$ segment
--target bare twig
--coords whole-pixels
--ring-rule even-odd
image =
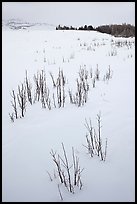
[[[14,122],[14,113],[10,113],[12,114],[9,113],[9,118],[10,116],[11,121]]]
[[[50,74],[52,81],[54,89],[56,86],[56,84],[52,73],[50,72],[48,73]]]
[[[58,189],[61,200],[63,201],[63,197],[60,190],[59,183],[58,185]]]
[[[53,158],[54,163],[56,164],[59,176],[61,183],[63,183],[62,172],[61,174],[62,171],[61,170],[59,156],[58,157],[58,161],[56,157],[56,151],[55,153],[52,149],[50,153]]]
[[[49,172],[47,171],[48,176],[49,174],[50,181],[54,181],[53,180]]]
[[[24,84],[22,82],[21,86],[18,86],[18,92],[17,96],[20,109],[21,109],[21,115],[23,118],[26,110],[27,99],[26,94],[26,88]]]
[[[17,109],[16,96],[14,90],[12,90],[12,92],[11,97],[13,98],[13,102],[12,100],[11,102],[14,112],[16,120],[18,117]]]
[[[29,101],[32,106],[32,86],[29,81],[27,75],[27,69],[26,71],[26,80],[25,78],[27,92],[28,101]]]
[[[67,157],[64,145],[62,142],[63,154],[64,152],[65,163],[67,171],[68,176],[69,186],[70,192],[74,192],[72,191],[73,189],[72,190],[71,178],[70,173],[70,169]]]

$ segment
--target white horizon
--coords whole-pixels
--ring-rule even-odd
[[[121,24],[125,23],[128,24],[135,25],[135,2],[2,2],[2,20],[15,19],[19,19],[23,21],[33,22],[38,23],[45,23],[55,25],[65,25],[69,26],[71,25],[76,27],[86,25],[91,25],[95,27],[102,25],[111,24]]]

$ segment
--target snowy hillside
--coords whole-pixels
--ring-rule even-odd
[[[116,38],[106,34],[102,34],[95,31],[84,31],[28,30],[24,30],[20,31],[16,30],[3,30],[2,33],[2,202],[60,202],[62,197],[64,202],[135,202],[135,38]],[[81,176],[82,188],[76,187],[73,194],[69,191],[62,182],[61,184],[55,163],[51,154],[52,149],[63,158],[63,153],[62,142],[64,145],[69,162],[69,165],[73,164],[72,147],[79,161],[80,168],[83,169]],[[104,152],[106,137],[107,139],[107,147],[106,160],[102,161],[96,154],[92,157],[88,153],[86,137],[88,131],[84,124],[90,120],[98,135],[98,130],[97,115],[101,113],[101,131],[102,147]],[[27,69],[27,75],[32,87],[32,106],[27,99],[25,116],[21,118],[21,111],[17,103],[18,119],[14,119],[13,123],[10,119],[9,114],[14,113],[11,101],[13,101],[12,94],[12,89],[17,95],[19,86],[25,81],[25,73]],[[46,83],[51,101],[51,111],[47,106],[43,107],[41,100],[34,99],[36,89],[34,75],[42,73],[42,69],[46,77]],[[82,105],[78,106],[77,102],[77,77],[79,81],[80,70],[84,70],[87,74],[87,80],[88,88],[86,102]],[[64,107],[59,107],[56,94],[57,92],[52,82],[51,72],[56,82],[60,68],[65,76],[65,84],[64,88],[65,96],[65,100]],[[74,97],[75,103],[70,103],[69,89]],[[99,79],[96,78],[97,68],[99,72]],[[111,77],[107,78],[109,70]],[[73,171],[73,167],[69,170]]]
[[[2,20],[2,29],[5,30],[55,30],[55,25],[44,23],[29,22],[21,20],[22,19],[10,19],[6,20]]]

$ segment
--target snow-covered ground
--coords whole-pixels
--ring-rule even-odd
[[[74,147],[75,153],[79,158],[81,168],[85,168],[81,174],[81,178],[83,185],[81,190],[76,190],[75,194],[71,194],[64,186],[60,187],[64,202],[87,202],[108,202],[128,202],[135,201],[135,43],[135,38],[117,38],[96,32],[76,31],[50,31],[28,30],[9,31],[3,30],[2,33],[2,201],[5,202],[60,202],[60,197],[57,184],[59,183],[58,177],[51,182],[47,171],[53,176],[55,166],[50,154],[51,148],[62,155],[63,153],[61,143],[63,142],[71,164],[72,153],[70,148]],[[45,70],[49,88],[52,92],[52,82],[49,73],[51,71],[56,79],[59,68],[63,70],[67,80],[65,89],[66,93],[66,102],[64,108],[53,108],[50,110],[42,108],[40,102],[37,102],[31,106],[28,102],[26,114],[24,118],[18,119],[13,123],[11,122],[8,114],[12,112],[11,100],[12,99],[10,94],[13,88],[17,93],[17,87],[24,81],[26,69],[28,72],[28,76],[34,86],[33,76],[39,71]],[[100,72],[100,80],[96,82],[96,87],[92,88],[92,79],[89,79],[90,88],[87,102],[82,108],[69,103],[68,90],[71,89],[75,93],[76,85],[76,80],[80,67],[85,67],[88,71],[92,68],[94,76],[97,65]],[[90,158],[85,147],[82,145],[87,143],[85,137],[87,131],[84,125],[86,119],[91,119],[93,125],[97,130],[97,121],[96,116],[101,111],[101,133],[103,142],[108,139],[107,157],[105,162],[100,161],[99,157]],[[110,66],[113,73],[112,77],[108,82],[103,81],[103,77]],[[115,45],[119,41],[123,42],[131,42],[131,46],[127,43],[120,47]]]

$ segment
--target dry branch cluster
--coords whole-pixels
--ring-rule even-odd
[[[109,67],[105,75],[104,76],[103,80],[106,81],[107,81],[112,78],[113,73],[110,67],[110,64]]]
[[[49,108],[47,109],[51,110],[51,105],[50,92],[48,86],[47,88],[46,75],[43,69],[40,73],[38,72],[37,71],[37,75],[34,75],[35,89],[34,100],[34,104],[37,101],[41,101],[42,107],[43,108]]]
[[[79,159],[75,154],[73,146],[72,149],[72,160],[70,164],[70,160],[69,162],[66,151],[63,143],[62,142],[63,156],[61,156],[55,151],[51,150],[50,154],[51,154],[53,162],[54,162],[56,168],[57,176],[54,169],[54,178],[58,178],[60,182],[60,184],[58,184],[58,189],[61,200],[63,200],[63,197],[60,189],[60,185],[63,185],[69,192],[74,193],[75,193],[75,189],[76,185],[81,191],[81,189],[83,185],[81,178],[81,172],[84,170],[80,168]],[[88,133],[86,135],[86,145],[82,145],[88,150],[88,154],[92,157],[95,155],[96,155],[101,159],[99,160],[104,161],[106,160],[107,150],[107,138],[106,141],[105,146],[104,148],[102,144],[101,127],[101,114],[100,112],[97,116],[98,131],[97,132],[93,126],[92,127],[91,119],[89,119],[89,123],[85,118],[85,126],[88,131]],[[50,173],[47,171],[48,174],[51,181],[53,181],[53,179]]]
[[[88,75],[88,70],[87,72],[86,68],[80,68],[79,73],[79,78],[76,79],[76,87],[77,87],[75,95],[74,93],[73,95],[71,90],[69,90],[69,93],[70,103],[75,104],[79,107],[83,105],[87,102],[89,88]]]
[[[11,102],[13,108],[13,112],[11,114],[9,113],[10,118],[13,123],[14,121],[14,120],[19,118],[20,117],[24,117],[26,110],[27,98],[26,91],[26,87],[23,83],[19,86],[18,87],[18,92],[16,95],[15,92],[16,91],[12,90],[11,97],[14,99]],[[21,115],[19,115],[17,107],[19,107],[21,111]]]
[[[62,142],[63,156],[61,156],[52,150],[51,151],[50,153],[52,157],[54,163],[56,167],[56,169],[60,183],[64,185],[69,192],[74,193],[75,191],[75,187],[77,186],[81,191],[81,189],[83,185],[81,179],[81,174],[83,170],[83,168],[82,170],[79,163],[79,159],[75,154],[73,146],[72,149],[72,160],[71,165],[68,159],[66,151],[63,143]],[[50,180],[52,180],[51,175],[48,173],[50,177]]]
[[[86,135],[86,141],[87,145],[82,145],[87,148],[89,154],[92,158],[95,154],[96,155],[103,161],[107,160],[106,159],[107,149],[107,138],[106,141],[105,146],[103,151],[103,147],[102,145],[101,128],[101,116],[102,115],[98,114],[97,115],[98,130],[97,132],[93,126],[92,125],[91,120],[90,118],[88,123],[86,119],[85,122],[85,126],[88,131],[88,133]]]
[[[26,108],[27,104],[33,105],[36,102],[41,102],[41,107],[50,110],[53,108],[61,108],[65,107],[66,99],[67,95],[66,88],[66,78],[63,71],[59,69],[58,74],[56,79],[50,71],[50,75],[53,86],[53,90],[50,90],[47,84],[47,79],[46,74],[44,70],[38,71],[36,75],[35,73],[33,78],[34,82],[34,86],[32,86],[32,84],[29,79],[26,70],[26,75],[24,81],[21,85],[18,85],[18,90],[16,94],[14,90],[13,89],[11,95],[12,99],[11,103],[13,110],[13,112],[9,114],[11,120],[13,123],[16,119],[21,118],[25,116]],[[86,68],[85,64],[84,67],[80,67],[78,74],[79,76],[76,80],[76,92],[74,93],[69,88],[68,92],[69,100],[71,104],[74,104],[79,107],[85,105],[87,102],[88,98],[88,94],[91,87],[91,82],[93,88],[95,87],[95,83],[100,80],[100,72],[98,66],[98,64],[94,74],[93,75],[92,67],[89,72]],[[111,77],[112,79],[112,71],[109,65],[109,68],[104,76],[103,81],[108,81]],[[32,89],[33,87],[34,91],[33,93]],[[20,111],[18,109],[19,107]]]
[[[50,110],[51,110],[53,104],[55,108],[58,106],[58,108],[64,107],[65,105],[65,98],[66,98],[65,94],[65,90],[66,78],[64,75],[63,70],[60,70],[59,68],[58,76],[56,82],[54,80],[52,73],[50,73],[50,77],[51,76],[54,88],[56,88],[56,92],[55,94],[53,93],[52,99],[50,95],[50,90],[47,85],[47,81],[46,74],[44,70],[41,70],[41,72],[38,71],[36,75],[35,73],[33,78],[34,80],[34,94],[32,94],[32,85],[27,75],[27,70],[24,82],[23,84],[22,82],[20,86],[18,86],[18,90],[17,95],[13,89],[11,95],[12,99],[11,103],[13,108],[13,112],[9,114],[11,121],[14,122],[14,120],[19,118],[24,117],[26,110],[27,103],[28,101],[31,105],[33,104],[37,101],[38,103],[40,100],[42,107],[42,108],[46,108]],[[19,113],[18,106],[21,110],[21,113]]]
[[[90,87],[90,82],[92,82],[92,87],[95,88],[96,82],[100,80],[100,71],[97,63],[97,67],[94,74],[91,67],[91,69],[89,71],[87,70],[85,64],[84,67],[80,67],[79,73],[79,78],[76,79],[76,91],[74,95],[71,89],[70,88],[68,92],[69,94],[69,99],[71,104],[74,104],[78,106],[78,107],[82,106],[87,102],[88,98],[88,94],[91,86]],[[111,77],[112,79],[112,69],[111,71],[110,66],[109,64],[109,68],[104,76],[103,80],[105,81],[106,80],[108,81]]]
[[[59,107],[64,107],[66,95],[65,97],[65,89],[66,79],[64,75],[63,70],[59,70],[57,81],[56,85],[57,95],[57,99],[58,107],[61,108]]]

